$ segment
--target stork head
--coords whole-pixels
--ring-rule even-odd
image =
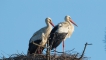
[[[51,24],[54,28],[54,23],[53,25],[52,20],[50,17],[47,17],[45,20],[46,23],[49,24]]]
[[[77,24],[74,23],[69,15],[68,15],[66,16],[65,17],[65,21],[70,22],[73,24],[78,27]]]

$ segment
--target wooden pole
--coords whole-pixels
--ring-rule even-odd
[[[49,43],[49,39],[47,42],[47,49],[46,54],[47,60],[51,60],[50,55],[50,50]]]

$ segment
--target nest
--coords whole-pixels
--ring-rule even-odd
[[[88,60],[88,57],[84,57],[84,53],[87,45],[93,45],[91,44],[86,43],[83,51],[82,54],[76,53],[71,52],[74,50],[74,49],[67,51],[63,53],[59,54],[59,53],[58,51],[56,55],[55,53],[51,54],[53,53],[49,54],[51,53],[41,54],[32,54],[28,56],[22,53],[20,54],[13,54],[8,58],[2,57],[2,59],[0,59],[1,60]]]
[[[47,55],[45,54],[32,54],[29,56],[28,56],[24,54],[13,54],[8,58],[4,58],[0,59],[1,60],[47,60]],[[50,60],[88,60],[88,58],[86,57],[79,58],[82,56],[78,53],[73,53],[75,54],[69,53],[64,53],[62,54],[52,54],[49,56]]]

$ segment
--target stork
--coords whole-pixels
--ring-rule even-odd
[[[29,41],[29,48],[28,48],[28,53],[27,53],[29,55],[30,54],[36,53],[36,54],[41,54],[43,49],[45,48],[41,47],[41,46],[44,46],[47,43],[47,40],[52,29],[52,26],[54,27],[54,24],[52,23],[51,18],[48,17],[48,18],[45,19],[45,21],[47,26],[42,28],[33,34],[33,36],[30,38],[30,41]],[[35,43],[38,44],[38,45],[33,44]],[[41,46],[38,46],[38,45],[41,45]],[[52,24],[50,25],[50,24]],[[53,25],[51,26],[51,25]]]
[[[49,46],[51,47],[51,51],[53,49],[55,49],[55,52],[58,45],[59,47],[59,45],[63,40],[63,53],[64,51],[64,39],[65,41],[67,37],[68,39],[72,34],[74,30],[74,28],[73,23],[76,27],[77,26],[72,20],[70,16],[66,15],[68,16],[65,16],[65,22],[62,22],[55,26],[52,30],[50,34],[49,41]]]

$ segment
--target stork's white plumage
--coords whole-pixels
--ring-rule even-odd
[[[68,33],[66,37],[66,38],[70,38],[70,37],[74,31],[74,27],[73,24],[78,27],[72,20],[71,17],[67,15],[66,17],[65,15],[65,22],[68,24],[69,28]],[[65,38],[64,40],[66,40]],[[64,24],[64,23],[63,22],[63,24]]]
[[[70,17],[71,16],[65,16],[65,22],[62,22],[58,24],[58,25],[53,28],[50,34],[50,38],[49,36],[50,40],[49,38],[49,45],[51,46],[51,50],[52,49],[56,48],[59,44],[67,38],[70,37],[74,30],[74,28],[73,23],[76,27],[77,26],[72,20]],[[63,51],[64,49],[64,41],[63,43]]]
[[[42,50],[42,49],[39,49],[39,46],[33,44],[33,42],[42,46],[44,46],[46,43],[50,33],[52,29],[52,26],[54,26],[51,20],[51,18],[46,18],[45,21],[46,22],[47,26],[40,29],[40,30],[39,30],[33,34],[33,36],[31,37],[29,42],[28,54],[32,54],[32,53],[41,54],[42,53],[42,51],[38,51],[38,50]],[[42,48],[42,47],[40,47],[40,48]],[[50,25],[50,24],[52,24]],[[52,26],[51,25],[52,25]]]
[[[68,33],[64,40],[63,39],[63,53],[64,51],[64,42],[66,39],[66,38],[70,38],[70,37],[74,31],[74,27],[73,24],[78,27],[72,20],[70,16],[66,15],[68,16],[65,16],[65,23],[66,21],[69,27]],[[64,23],[63,22],[63,24],[64,24]]]

